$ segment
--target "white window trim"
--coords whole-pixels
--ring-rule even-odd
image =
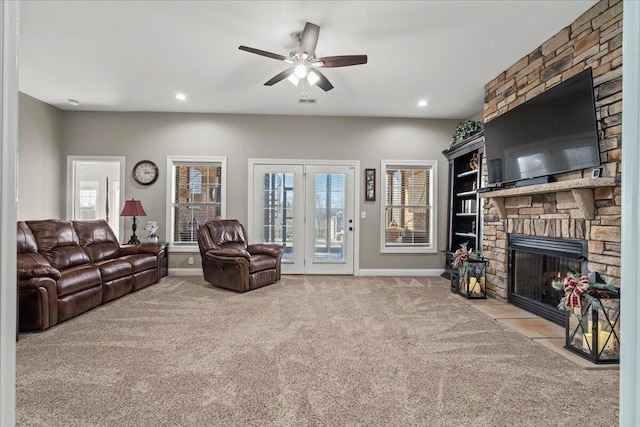
[[[167,156],[166,171],[166,219],[165,230],[167,230],[167,240],[169,243],[169,247],[172,252],[181,253],[188,253],[199,252],[199,248],[197,244],[187,245],[175,245],[173,241],[172,224],[173,194],[173,168],[175,163],[185,163],[189,162],[198,163],[220,163],[221,165],[221,208],[221,218],[226,218],[227,192],[227,157],[199,156]]]
[[[437,168],[437,161],[433,160],[381,160],[380,167],[379,190],[381,211],[380,220],[380,253],[437,253],[437,208],[436,204],[438,187],[437,182],[438,173]],[[429,225],[431,233],[431,244],[423,246],[386,246],[386,226],[385,222],[386,196],[386,171],[389,166],[417,166],[431,169],[430,185],[431,183],[429,205],[431,208]]]

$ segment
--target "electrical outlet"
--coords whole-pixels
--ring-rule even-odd
[[[194,258],[195,257],[192,256],[188,257],[188,263],[189,265],[193,265],[194,263]]]
[[[366,211],[361,211],[361,219],[366,219]]]

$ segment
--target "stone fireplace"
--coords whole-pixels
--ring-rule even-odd
[[[609,282],[616,284],[620,277],[621,199],[622,37],[622,2],[618,0],[601,0],[576,20],[485,85],[484,122],[512,109],[588,67],[592,68],[600,148],[601,168],[598,178],[592,178],[592,170],[576,171],[553,176],[553,182],[527,188],[509,189],[481,194],[483,201],[482,219],[483,253],[487,260],[486,279],[488,296],[517,304],[522,303],[528,309],[547,301],[553,303],[555,296],[549,293],[546,276],[559,272],[563,275],[573,268],[583,272],[597,271]],[[560,261],[549,261],[548,256],[527,248],[519,255],[512,248],[521,248],[520,236],[526,236],[536,239],[538,243],[551,239],[580,243],[580,255],[559,256]],[[527,282],[529,277],[537,279],[543,287],[539,290],[528,289],[521,281]],[[553,248],[561,245],[558,240],[551,240]],[[547,266],[535,271],[530,268],[546,264]],[[486,185],[488,178],[485,173],[482,181]]]
[[[564,278],[567,271],[577,271],[586,276],[587,272],[586,258],[588,245],[586,240],[549,238],[516,234],[509,234],[508,239],[508,301],[518,306],[560,325],[564,326],[565,320],[565,314],[557,309],[560,299],[564,296],[564,292],[555,289],[552,285],[554,281]]]

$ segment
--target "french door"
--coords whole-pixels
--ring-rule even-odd
[[[290,164],[271,164],[253,163],[253,187],[250,193],[249,214],[250,242],[279,243],[284,247],[282,270],[283,274],[353,274],[355,224],[354,219],[355,187],[354,176],[355,164],[312,163]]]

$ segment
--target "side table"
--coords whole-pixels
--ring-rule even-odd
[[[168,243],[164,242],[160,242],[159,245],[160,243],[162,249],[161,266],[161,277],[165,277],[168,276],[168,252],[169,254],[168,247]]]

